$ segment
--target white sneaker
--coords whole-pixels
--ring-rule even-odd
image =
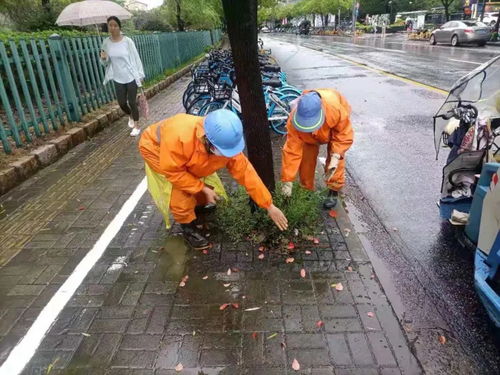
[[[129,119],[128,124],[129,128],[134,128],[135,126],[135,122],[132,117],[129,117]]]
[[[137,128],[135,128],[131,131],[130,136],[134,137],[138,136],[141,132],[141,129]]]

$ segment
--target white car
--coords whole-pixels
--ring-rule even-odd
[[[486,13],[484,14],[483,23],[491,27],[495,25],[497,21],[499,13],[497,12],[492,12],[490,13]]]
[[[271,30],[267,27],[265,26],[261,28],[261,32],[264,33],[269,33],[270,31]]]

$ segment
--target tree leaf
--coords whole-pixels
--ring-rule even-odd
[[[271,339],[277,336],[279,334],[276,333],[275,333],[271,334],[271,335],[267,337],[267,340]]]
[[[292,369],[296,371],[299,371],[300,369],[300,365],[298,361],[294,358],[293,362],[292,363]]]

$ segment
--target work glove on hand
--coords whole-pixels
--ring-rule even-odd
[[[282,194],[286,197],[291,197],[292,193],[293,183],[291,182],[283,182],[282,185]]]
[[[338,167],[339,161],[341,157],[339,154],[335,153],[333,153],[332,155],[331,153],[329,165],[327,166],[325,174],[326,180],[328,181],[334,173],[337,167]]]

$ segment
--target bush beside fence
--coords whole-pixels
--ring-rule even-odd
[[[79,121],[83,115],[89,113],[114,100],[115,94],[111,83],[103,87],[104,69],[99,63],[99,54],[102,38],[96,36],[78,37],[67,37],[53,36],[46,39],[37,39],[0,42],[0,135],[1,147],[6,154],[12,151],[13,146],[22,147],[36,138],[50,133],[71,121]],[[200,54],[208,47],[219,41],[222,35],[220,30],[178,33],[156,33],[130,36],[136,44],[143,63],[147,82],[159,77],[166,71],[176,68]]]

